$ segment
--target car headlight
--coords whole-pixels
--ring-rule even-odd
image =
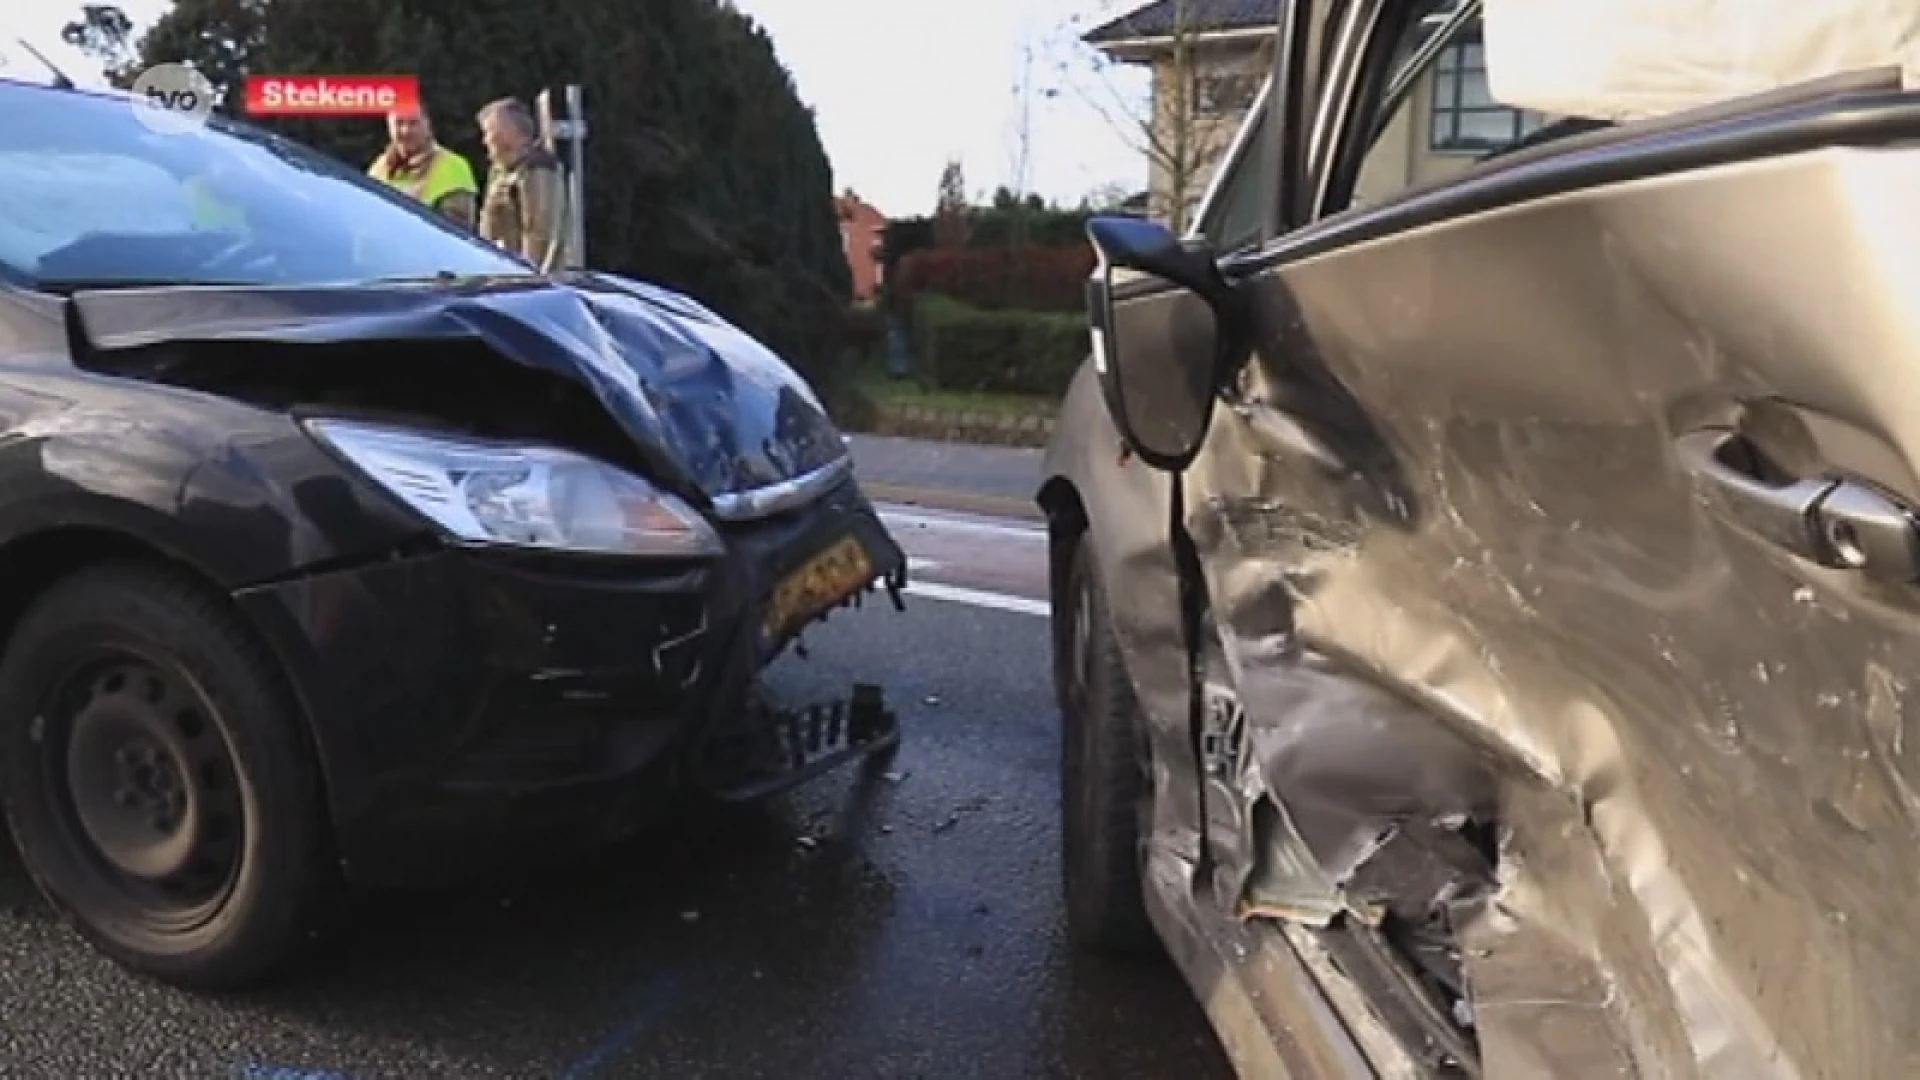
[[[602,554],[673,556],[715,556],[725,549],[709,523],[685,503],[635,475],[583,455],[555,447],[494,443],[448,437],[338,419],[309,419],[306,429],[381,487],[461,541]]]

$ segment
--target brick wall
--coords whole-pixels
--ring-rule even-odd
[[[869,302],[878,292],[882,270],[878,255],[887,218],[879,210],[861,200],[851,191],[837,198],[843,246],[852,277],[853,297],[856,303]]]

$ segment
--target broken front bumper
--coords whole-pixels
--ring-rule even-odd
[[[802,510],[725,530],[728,554],[714,563],[558,558],[494,550],[443,550],[242,590],[235,598],[277,647],[312,723],[343,857],[352,880],[369,886],[455,882],[491,865],[589,848],[629,834],[674,794],[695,783],[723,795],[751,795],[779,785],[781,766],[790,780],[845,759],[824,749],[826,720],[809,754],[810,716],[770,715],[758,707],[756,677],[798,626],[770,634],[765,625],[770,605],[791,608],[793,574],[856,541],[872,581],[902,581],[906,559],[851,479]],[[868,708],[855,710],[865,741],[885,747],[886,717]],[[849,716],[843,713],[836,733],[845,743]]]

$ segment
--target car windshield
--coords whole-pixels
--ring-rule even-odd
[[[314,150],[252,128],[219,120],[188,130],[148,123],[126,99],[0,81],[0,262],[7,275],[47,288],[149,284],[331,285],[387,280],[530,274],[534,270],[438,215]]]

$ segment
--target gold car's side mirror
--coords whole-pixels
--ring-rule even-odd
[[[1149,466],[1168,471],[1183,470],[1198,452],[1209,428],[1226,345],[1237,336],[1237,293],[1221,275],[1211,250],[1187,247],[1161,223],[1135,217],[1099,216],[1089,220],[1087,231],[1098,260],[1088,291],[1092,359],[1109,414],[1129,449]]]

